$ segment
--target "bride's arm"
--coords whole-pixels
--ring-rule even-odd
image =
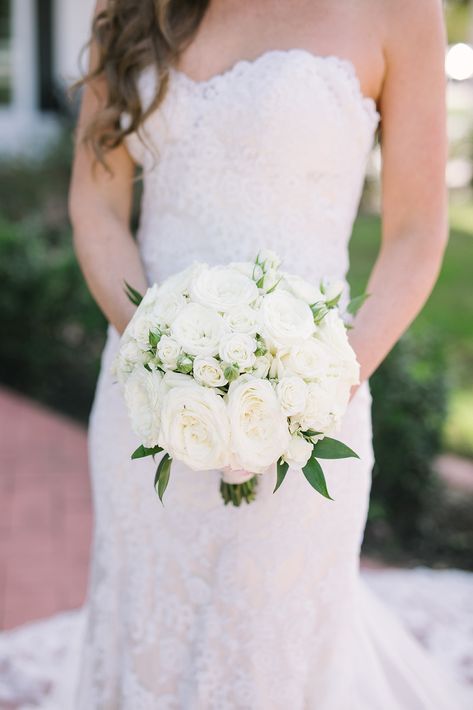
[[[147,282],[136,243],[131,234],[129,226],[132,200],[132,188],[135,166],[126,148],[121,146],[105,155],[112,174],[94,161],[93,151],[81,142],[81,135],[90,118],[103,104],[106,94],[104,81],[96,80],[94,87],[87,86],[84,92],[77,133],[77,140],[69,199],[69,211],[73,229],[75,250],[89,289],[108,320],[121,333],[136,309],[128,300],[123,289],[124,279],[142,293],[147,287]],[[92,47],[90,60],[92,65],[96,60],[96,48]],[[98,12],[103,4],[99,2],[97,6]]]
[[[350,339],[361,365],[361,380],[368,378],[378,366],[421,309],[431,291],[439,272],[448,235],[445,171],[447,146],[446,129],[446,106],[444,61],[446,40],[440,0],[395,1],[386,4],[395,10],[390,18],[385,48],[386,72],[380,101],[382,166],[382,239],[380,251],[368,282],[367,291],[371,295],[360,310],[354,321]]]

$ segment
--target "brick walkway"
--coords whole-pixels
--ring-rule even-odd
[[[86,434],[84,429],[73,422],[47,410],[27,399],[0,388],[0,628],[8,628],[67,609],[80,607],[85,596],[91,534],[91,503],[87,467]],[[453,486],[469,492],[473,489],[473,464],[460,460],[461,465],[451,457],[444,457],[439,463],[440,474]],[[383,567],[381,563],[363,558],[362,567]]]
[[[46,410],[26,399],[0,388],[0,628],[8,628],[61,610],[81,606],[85,593],[91,531],[91,505],[87,471],[86,437],[83,429],[74,423]]]

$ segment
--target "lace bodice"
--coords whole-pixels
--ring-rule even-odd
[[[144,191],[139,239],[146,270],[150,279],[157,282],[196,259],[213,263],[252,258],[260,247],[273,248],[283,257],[286,270],[313,277],[321,274],[343,279],[348,267],[347,247],[362,190],[367,160],[380,117],[373,98],[363,96],[353,63],[335,56],[318,56],[302,49],[268,51],[253,61],[241,60],[227,71],[206,81],[194,81],[180,71],[171,68],[169,92],[160,107],[151,114],[142,131],[143,143],[133,134],[127,141],[132,156],[144,167]],[[143,105],[149,105],[156,87],[156,72],[150,68],[141,75],[140,84]]]

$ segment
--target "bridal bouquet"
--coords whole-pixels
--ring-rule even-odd
[[[343,285],[324,281],[316,285],[282,270],[279,258],[272,251],[261,252],[255,261],[218,266],[196,263],[158,285],[151,286],[143,297],[126,283],[128,296],[138,307],[123,335],[112,370],[122,386],[132,428],[143,444],[131,455],[135,459],[163,453],[156,470],[155,487],[161,501],[169,480],[173,458],[196,471],[221,470],[220,492],[225,502],[237,505],[254,500],[258,478],[276,464],[276,492],[291,466],[301,470],[308,482],[323,496],[330,498],[320,460],[357,456],[341,442],[327,435],[336,431],[348,405],[351,387],[359,382],[359,366],[347,337],[347,329],[338,308]],[[353,313],[361,300],[354,298],[347,310]]]

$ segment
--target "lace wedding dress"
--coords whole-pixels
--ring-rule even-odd
[[[338,437],[356,450],[361,458],[329,462],[324,466],[334,503],[313,492],[300,471],[290,470],[282,488],[273,496],[274,472],[260,479],[255,503],[237,508],[222,505],[218,471],[196,474],[175,462],[163,507],[153,490],[154,465],[150,460],[130,461],[130,453],[139,443],[131,432],[120,390],[109,371],[118,345],[118,333],[110,326],[90,422],[89,440],[95,509],[95,531],[86,617],[58,621],[84,630],[75,708],[87,710],[446,710],[470,707],[465,690],[436,663],[359,576],[359,553],[367,512],[373,458],[369,386],[363,383],[350,405]],[[260,248],[274,248],[283,259],[284,268],[312,280],[325,274],[344,280],[348,267],[348,244],[362,189],[367,160],[380,117],[373,100],[363,95],[353,66],[350,61],[297,49],[268,51],[255,61],[240,61],[229,71],[199,83],[172,69],[169,91],[162,105],[148,118],[141,143],[135,135],[128,138],[129,151],[144,169],[144,191],[138,241],[149,280],[158,282],[195,260],[216,263],[252,259]],[[156,76],[150,68],[140,77],[143,103],[151,101]],[[74,673],[64,674],[71,685]]]

